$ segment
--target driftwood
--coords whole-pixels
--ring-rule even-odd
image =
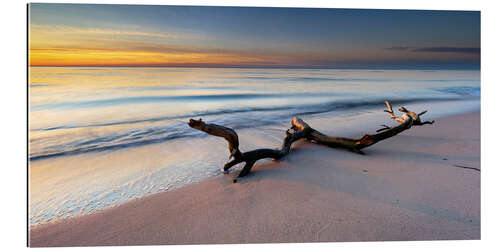
[[[387,109],[385,112],[389,113],[390,118],[400,123],[399,125],[391,127],[385,125],[374,134],[367,134],[358,139],[328,136],[312,128],[300,118],[294,117],[291,122],[292,127],[286,131],[286,135],[280,149],[258,149],[242,153],[239,149],[239,144],[238,135],[233,129],[214,124],[207,124],[200,119],[198,120],[190,119],[189,126],[193,128],[214,136],[222,137],[227,140],[230,155],[229,160],[222,168],[223,173],[227,173],[230,168],[245,161],[245,165],[237,177],[233,182],[237,182],[237,178],[245,177],[258,159],[271,158],[277,160],[287,155],[290,151],[292,143],[300,139],[305,139],[318,144],[334,148],[343,148],[361,154],[365,154],[360,150],[385,139],[392,137],[408,129],[413,126],[419,126],[427,124],[433,124],[435,121],[428,121],[422,122],[420,116],[428,111],[424,111],[418,114],[410,111],[403,107],[398,110],[403,113],[400,117],[395,116],[392,107],[388,101],[386,101]]]

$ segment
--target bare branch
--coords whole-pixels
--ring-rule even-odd
[[[214,124],[207,124],[200,119],[198,120],[190,119],[189,126],[193,128],[204,132],[208,134],[216,136],[225,138],[228,143],[228,148],[230,153],[230,157],[233,156],[236,158],[236,156],[241,154],[238,148],[239,144],[238,136],[233,129],[218,125]]]
[[[394,136],[410,128],[414,125],[420,126],[427,124],[433,124],[435,121],[429,121],[421,122],[420,115],[426,113],[426,111],[416,114],[403,107],[398,110],[404,113],[401,117],[396,117],[392,107],[388,101],[385,101],[387,108],[385,112],[389,113],[390,118],[400,123],[399,125],[391,127],[384,125],[380,125],[384,128],[379,129],[376,134],[367,134],[360,138],[356,139],[332,136],[328,136],[312,128],[304,121],[296,116],[291,121],[292,127],[286,131],[284,139],[280,149],[258,149],[242,153],[238,150],[239,143],[237,134],[233,129],[214,124],[206,124],[201,119],[197,120],[190,119],[189,126],[196,129],[215,136],[222,137],[227,140],[230,153],[230,158],[234,156],[234,159],[229,161],[223,166],[222,170],[225,174],[232,167],[241,162],[246,162],[238,177],[232,181],[237,183],[237,179],[248,175],[251,169],[258,160],[266,158],[279,159],[289,154],[293,142],[302,139],[306,139],[312,142],[334,148],[344,148],[360,154],[365,154],[360,150],[378,142]]]
[[[401,123],[405,122],[400,118],[394,115],[394,112],[390,103],[386,100],[385,102],[388,109],[389,110],[383,110],[388,113],[389,113],[390,118]],[[403,106],[402,109],[406,110]]]

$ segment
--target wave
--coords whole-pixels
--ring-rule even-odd
[[[64,102],[45,104],[37,105],[30,108],[33,111],[48,109],[55,109],[59,108],[74,109],[105,106],[111,106],[127,104],[164,102],[170,102],[174,101],[181,102],[187,101],[192,102],[223,101],[240,100],[263,99],[275,98],[318,97],[334,96],[338,94],[330,93],[301,93],[279,94],[257,93],[244,93],[240,94],[224,94],[202,95],[191,95],[169,96],[140,96],[105,99],[86,101],[68,102]]]
[[[480,96],[481,91],[480,87],[474,86],[451,86],[453,87],[439,88],[435,88],[434,90],[445,93],[454,94],[462,96]]]
[[[288,105],[269,107],[223,109],[212,111],[199,111],[184,115],[157,117],[152,118],[105,123],[78,125],[70,125],[37,129],[32,131],[67,130],[62,132],[71,133],[70,129],[87,128],[93,128],[98,130],[105,127],[121,125],[135,125],[128,127],[122,128],[117,132],[104,134],[96,137],[96,133],[90,133],[74,140],[49,146],[30,152],[29,159],[34,160],[73,154],[79,154],[89,152],[110,150],[144,145],[154,143],[158,143],[185,137],[206,136],[206,134],[193,130],[186,125],[187,119],[192,119],[202,118],[211,122],[236,129],[240,129],[285,123],[293,117],[324,113],[339,110],[346,110],[360,108],[373,108],[384,104],[384,99],[376,98],[369,100],[338,101],[307,105]],[[391,103],[399,105],[417,102],[427,102],[464,99],[462,98],[427,98],[397,99],[391,98]],[[29,141],[39,145],[44,145],[43,138]]]
[[[460,79],[400,79],[378,78],[346,78],[324,77],[293,77],[291,78],[273,77],[249,76],[251,77],[245,77],[245,79],[260,80],[274,80],[298,82],[476,82],[476,79],[466,79],[468,78]]]
[[[320,81],[331,82],[347,82],[354,81],[373,82],[388,81],[388,79],[384,79],[364,78],[341,78],[319,77],[294,77],[290,78],[276,77],[269,77],[253,76],[245,77],[245,79],[260,80],[277,80],[284,81],[282,80],[289,81],[308,82],[315,81],[322,82]]]

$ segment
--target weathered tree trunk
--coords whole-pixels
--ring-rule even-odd
[[[233,129],[214,124],[207,124],[200,119],[198,120],[190,119],[189,126],[193,128],[215,136],[222,137],[228,141],[229,156],[230,160],[223,166],[222,170],[226,173],[233,166],[240,163],[245,162],[245,166],[233,182],[236,182],[238,178],[246,176],[257,160],[266,158],[279,159],[283,157],[289,153],[292,143],[300,139],[306,139],[313,142],[330,147],[337,148],[344,148],[362,154],[361,149],[372,145],[380,141],[396,135],[413,126],[419,126],[427,124],[433,124],[435,121],[429,121],[421,122],[420,116],[428,111],[423,111],[417,115],[403,107],[398,110],[404,113],[401,117],[396,117],[389,102],[386,100],[387,110],[383,110],[394,120],[401,124],[391,127],[382,124],[383,128],[378,130],[376,134],[367,134],[358,139],[328,136],[312,128],[300,118],[294,117],[291,122],[292,128],[286,131],[286,135],[280,149],[258,149],[242,153],[239,149],[239,144],[238,135]]]

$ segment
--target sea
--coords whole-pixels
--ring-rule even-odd
[[[232,128],[243,135],[240,139],[241,149],[248,150],[263,147],[278,147],[292,117],[298,116],[307,121],[321,121],[323,131],[355,136],[374,132],[384,122],[390,125],[391,121],[383,111],[387,99],[394,105],[429,110],[425,117],[432,118],[480,110],[480,70],[388,70],[342,69],[187,68],[155,67],[30,67],[28,87],[29,103],[29,153],[29,226],[42,225],[62,219],[91,213],[148,195],[164,192],[222,174],[220,168],[228,158],[227,144],[223,139],[207,135],[187,126],[188,119],[198,119]]]

